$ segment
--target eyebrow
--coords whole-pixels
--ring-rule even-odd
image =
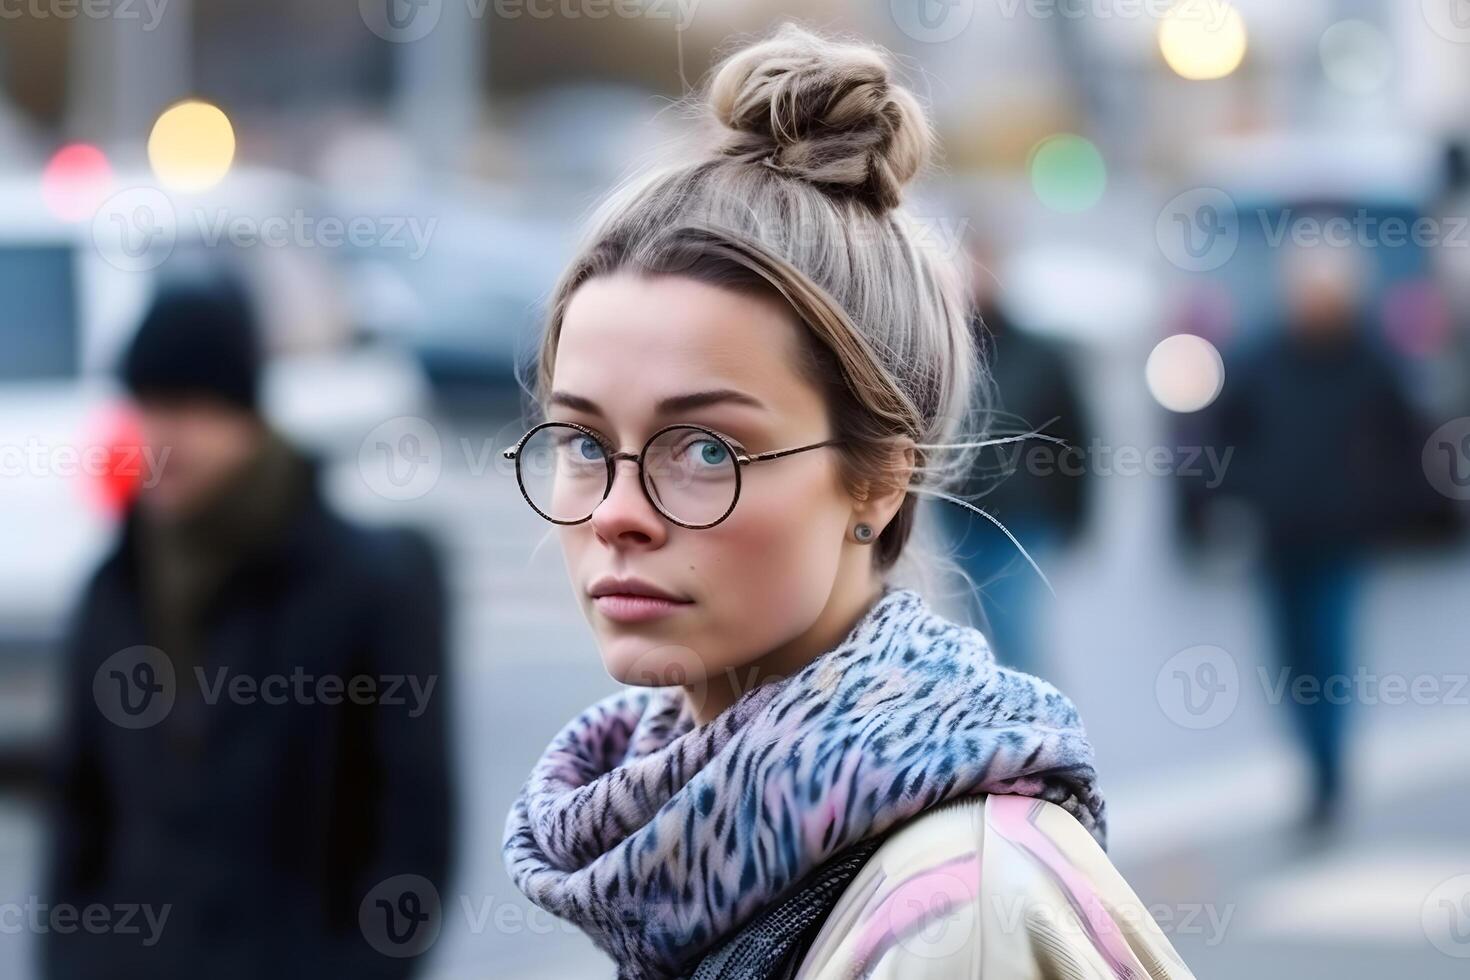
[[[766,410],[767,405],[750,394],[734,389],[713,389],[670,396],[658,401],[655,412],[662,415],[685,412],[721,403],[731,403]],[[605,417],[605,413],[591,400],[569,392],[555,391],[549,396],[549,404],[563,406],[574,410]]]

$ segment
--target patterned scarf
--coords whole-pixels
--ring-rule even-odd
[[[575,923],[615,960],[621,980],[663,980],[681,975],[696,959],[783,896],[825,860],[945,800],[984,792],[1042,797],[1067,809],[1105,847],[1105,805],[1096,784],[1092,750],[1072,702],[1045,680],[997,665],[981,633],[935,614],[916,591],[889,586],[839,645],[793,675],[752,688],[712,721],[695,726],[682,688],[627,688],[587,708],[552,740],[514,804],[505,829],[504,858],[513,881],[536,905]]]

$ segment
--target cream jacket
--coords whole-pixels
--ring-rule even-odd
[[[1012,795],[966,797],[937,807],[896,830],[874,853],[843,892],[795,974],[796,980],[1072,980],[1099,978],[1193,978],[1158,925],[1094,839],[1068,812],[1050,802]]]

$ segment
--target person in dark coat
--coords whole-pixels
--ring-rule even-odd
[[[42,943],[44,974],[49,978],[384,978],[409,976],[429,930],[450,861],[451,786],[448,750],[444,595],[436,556],[421,536],[408,530],[357,528],[332,512],[319,490],[317,466],[269,428],[256,408],[260,363],[249,305],[237,287],[203,281],[166,290],[157,298],[126,355],[122,374],[138,405],[144,439],[166,462],[147,477],[114,548],[86,587],[69,636],[64,695],[65,722],[55,762],[47,900],[53,908],[93,909],[97,929],[47,930]]]
[[[994,385],[992,439],[1036,431],[1058,441],[1031,439],[981,449],[959,495],[1001,521],[1038,563],[1076,537],[1084,519],[1088,476],[1084,451],[1091,436],[1091,423],[1072,369],[1058,345],[1014,322],[1001,305],[990,272],[977,262],[973,326],[983,347],[987,346]],[[1046,587],[1014,545],[988,520],[954,504],[940,506],[942,526],[955,548],[955,557],[979,590],[968,611],[972,624],[983,631],[1001,663],[1032,673],[1042,673],[1044,665],[1035,643],[1036,604]]]
[[[1286,298],[1285,321],[1267,330],[1264,339],[1232,357],[1209,423],[1217,443],[1234,451],[1219,490],[1245,503],[1261,525],[1266,589],[1284,705],[1307,753],[1315,780],[1306,826],[1314,831],[1326,828],[1338,811],[1344,783],[1343,749],[1350,708],[1344,681],[1352,674],[1352,621],[1368,549],[1392,529],[1406,476],[1418,476],[1418,426],[1391,362],[1372,339],[1359,294],[1362,274],[1353,254],[1324,246],[1290,253],[1283,264]]]

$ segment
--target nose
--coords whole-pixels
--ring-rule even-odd
[[[598,536],[609,543],[660,545],[666,538],[669,525],[644,494],[636,461],[627,459],[615,460],[612,485],[607,496],[595,508],[589,522]]]

